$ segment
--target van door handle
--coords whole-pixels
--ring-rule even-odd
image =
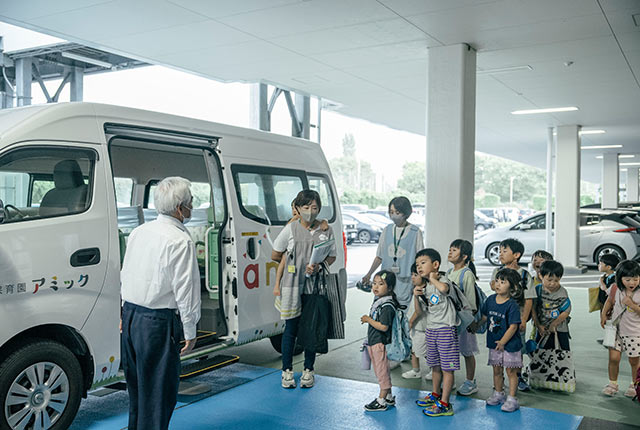
[[[71,266],[76,267],[95,265],[100,262],[100,252],[99,248],[87,248],[79,250],[72,254],[70,261]]]

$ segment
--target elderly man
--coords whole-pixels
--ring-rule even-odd
[[[192,200],[189,181],[179,177],[167,177],[156,185],[154,203],[159,214],[157,220],[144,224],[133,231],[130,236],[121,274],[123,307],[121,347],[122,359],[130,399],[129,430],[166,430],[177,401],[180,367],[180,354],[186,354],[194,348],[196,335],[196,325],[200,317],[200,279],[194,243],[184,225],[191,216]],[[181,351],[179,345],[183,331],[186,344]]]

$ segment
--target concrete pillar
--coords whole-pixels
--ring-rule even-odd
[[[16,85],[17,107],[31,105],[32,98],[31,96],[32,74],[32,58],[22,58],[15,60]]]
[[[83,101],[83,69],[78,67],[74,67],[71,69],[70,88],[70,101]]]
[[[629,167],[627,170],[626,188],[627,198],[626,200],[629,202],[639,202],[639,178],[640,168],[636,167]]]
[[[296,94],[295,95],[295,105],[296,117],[299,122],[300,131],[300,135],[296,136],[296,128],[292,126],[292,136],[300,137],[308,140],[310,137],[310,97],[306,95]],[[296,120],[292,117],[292,121]]]
[[[556,163],[559,168],[556,175],[556,202],[555,225],[554,257],[569,269],[579,267],[579,216],[580,194],[580,149],[579,126],[575,125],[557,127],[557,136]]]
[[[453,239],[462,238],[473,242],[474,221],[475,117],[476,93],[476,51],[465,44],[428,48],[426,126],[427,149],[426,222],[426,246],[437,249],[444,258]]]
[[[618,207],[619,199],[618,197],[619,193],[619,173],[618,154],[614,153],[605,153],[603,156],[602,171],[602,209],[614,209]]]
[[[252,128],[254,128],[265,131],[270,131],[270,117],[268,109],[268,85],[261,83],[252,84],[250,92],[251,101],[250,108],[250,124]]]

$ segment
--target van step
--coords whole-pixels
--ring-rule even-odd
[[[239,361],[239,356],[231,355],[218,355],[211,357],[191,362],[187,364],[183,364],[181,371],[180,378],[186,378],[195,376],[212,370],[221,368],[237,362]]]

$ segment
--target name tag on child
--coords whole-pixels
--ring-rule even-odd
[[[296,266],[294,265],[288,265],[288,273],[295,273],[296,271]]]
[[[430,303],[434,305],[438,304],[440,300],[439,296],[435,294],[432,294],[429,299]]]

